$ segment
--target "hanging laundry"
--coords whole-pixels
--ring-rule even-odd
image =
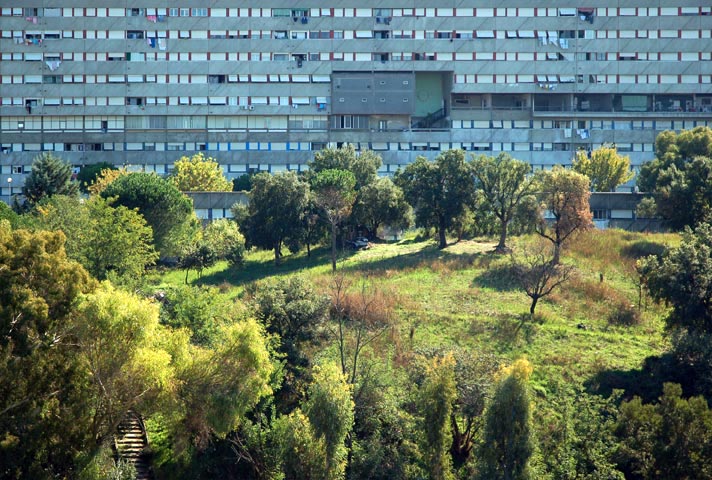
[[[157,17],[157,21],[160,22],[164,22],[165,20],[165,15],[158,15]]]
[[[153,15],[147,15],[146,18],[149,21],[153,23],[156,23],[158,20],[157,16]]]
[[[158,39],[158,43],[159,49],[165,51],[166,49],[166,43],[165,39]]]
[[[51,71],[55,71],[60,66],[61,62],[62,61],[56,60],[50,60],[52,61],[47,61],[45,62],[48,67]]]

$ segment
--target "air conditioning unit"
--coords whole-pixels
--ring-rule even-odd
[[[239,109],[243,110],[247,110],[248,107],[245,105],[241,105],[240,104]]]
[[[249,105],[248,109],[250,110],[254,110],[255,106],[254,108],[254,105]]]

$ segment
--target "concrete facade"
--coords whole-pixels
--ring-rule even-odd
[[[316,150],[346,142],[378,151],[385,161],[381,173],[387,175],[421,155],[435,156],[437,151],[455,148],[492,155],[505,151],[537,168],[569,163],[575,151],[613,142],[637,166],[653,157],[654,140],[659,131],[685,129],[712,123],[712,9],[707,1],[672,0],[599,0],[590,8],[569,0],[550,1],[542,8],[521,0],[483,1],[334,1],[322,6],[274,0],[270,3],[185,0],[176,7],[163,1],[129,0],[125,1],[23,0],[17,5],[0,7],[0,199],[18,193],[34,157],[41,151],[51,151],[78,167],[99,161],[166,174],[179,156],[201,150],[221,162],[229,178],[251,171],[301,170]]]

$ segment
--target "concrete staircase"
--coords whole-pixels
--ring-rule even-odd
[[[118,458],[123,459],[134,466],[137,472],[136,480],[152,480],[153,478],[147,453],[148,443],[143,423],[139,415],[133,411],[129,411],[117,428],[117,434],[115,438],[115,442]]]

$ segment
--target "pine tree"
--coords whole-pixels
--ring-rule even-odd
[[[78,184],[72,180],[72,168],[70,164],[55,156],[48,152],[36,157],[33,162],[31,172],[25,181],[22,192],[30,206],[38,203],[41,199],[55,195],[63,195],[72,196],[78,194]]]

